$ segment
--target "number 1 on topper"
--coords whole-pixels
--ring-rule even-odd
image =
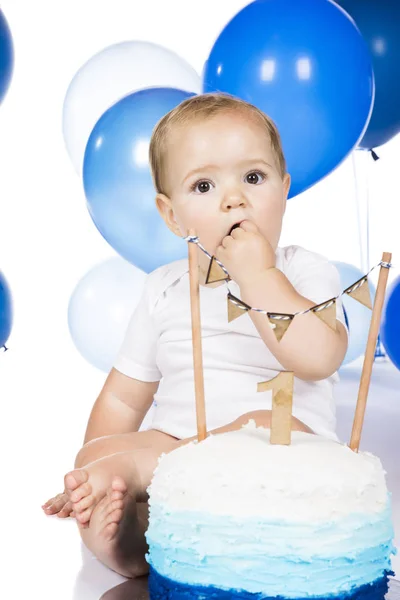
[[[271,427],[270,444],[290,445],[291,441],[292,410],[293,400],[294,372],[283,371],[272,379],[267,381],[258,383],[256,391],[261,392],[271,390],[273,394],[272,407]]]

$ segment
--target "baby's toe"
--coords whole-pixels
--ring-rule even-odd
[[[81,513],[85,510],[91,507],[95,503],[95,499],[93,495],[89,494],[88,496],[83,497],[80,501],[72,503],[72,508],[73,510],[76,514]]]
[[[118,491],[111,490],[110,495],[110,501],[121,500],[125,497],[125,493]]]
[[[114,476],[112,480],[111,487],[112,491],[115,492],[120,492],[124,495],[127,491],[127,485],[125,481],[119,476]]]
[[[72,509],[72,504],[69,500],[64,506],[58,513],[57,516],[60,518],[66,518],[70,516]]]
[[[103,517],[104,523],[106,523],[110,522],[110,515],[113,513],[117,510],[122,510],[124,506],[124,502],[123,499],[118,499],[116,500],[112,500],[108,503],[103,512]]]
[[[86,482],[70,493],[69,496],[70,501],[74,504],[78,503],[79,501],[92,494],[92,486],[90,482]]]
[[[92,513],[94,509],[94,505],[93,503],[90,507],[83,511],[79,513],[74,512],[76,515],[76,519],[80,524],[84,525],[88,523],[89,523]]]
[[[65,490],[68,495],[74,490],[88,481],[89,477],[88,472],[84,469],[75,469],[65,475],[64,480]]]
[[[67,495],[63,493],[59,494],[47,502],[42,508],[46,514],[51,515],[58,513],[64,506],[68,499]]]

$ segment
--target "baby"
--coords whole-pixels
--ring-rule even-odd
[[[204,94],[188,98],[162,118],[154,129],[150,145],[150,160],[159,213],[171,231],[183,239],[193,227],[202,246],[222,263],[231,277],[228,286],[232,294],[251,307],[287,314],[300,312],[341,294],[339,272],[323,257],[298,246],[278,247],[290,182],[277,129],[272,121],[254,106],[226,94]],[[83,446],[75,459],[75,468],[64,477],[65,491],[43,505],[46,514],[75,517],[84,543],[108,567],[129,578],[147,573],[145,532],[148,524],[147,489],[161,453],[168,453],[196,436],[188,262],[185,258],[158,268],[147,276],[143,295],[132,317],[120,353],[91,412]],[[251,310],[229,323],[227,317],[227,284],[223,281],[205,285],[209,258],[198,248],[207,429],[212,434],[233,430],[254,419],[259,426],[270,427],[272,399],[271,392],[257,393],[257,383],[273,378],[281,371],[292,371],[295,377],[292,428],[336,439],[333,387],[347,348],[347,333],[342,306],[338,299],[336,329],[331,328],[312,312],[296,316],[279,343],[266,315]],[[139,431],[142,421],[154,402],[155,406],[151,430]]]

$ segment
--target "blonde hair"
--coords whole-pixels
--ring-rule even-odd
[[[272,119],[255,106],[243,100],[226,93],[206,93],[189,97],[161,118],[153,130],[150,142],[149,157],[151,172],[156,193],[166,193],[163,185],[164,173],[163,166],[167,145],[168,135],[175,127],[184,125],[198,120],[210,118],[223,112],[235,110],[250,114],[260,120],[265,128],[270,140],[282,179],[286,173],[286,162],[284,157],[280,135],[276,126]]]

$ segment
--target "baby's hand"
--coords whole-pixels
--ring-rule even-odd
[[[256,224],[247,220],[241,223],[240,227],[233,230],[231,234],[225,237],[217,248],[215,256],[224,266],[227,270],[231,278],[240,286],[256,280],[262,273],[276,264],[276,258],[274,250],[268,241],[260,232]]]
[[[48,500],[42,507],[42,508],[47,515],[56,515],[60,518],[66,518],[70,516],[73,517],[72,505],[66,493],[63,492]]]

